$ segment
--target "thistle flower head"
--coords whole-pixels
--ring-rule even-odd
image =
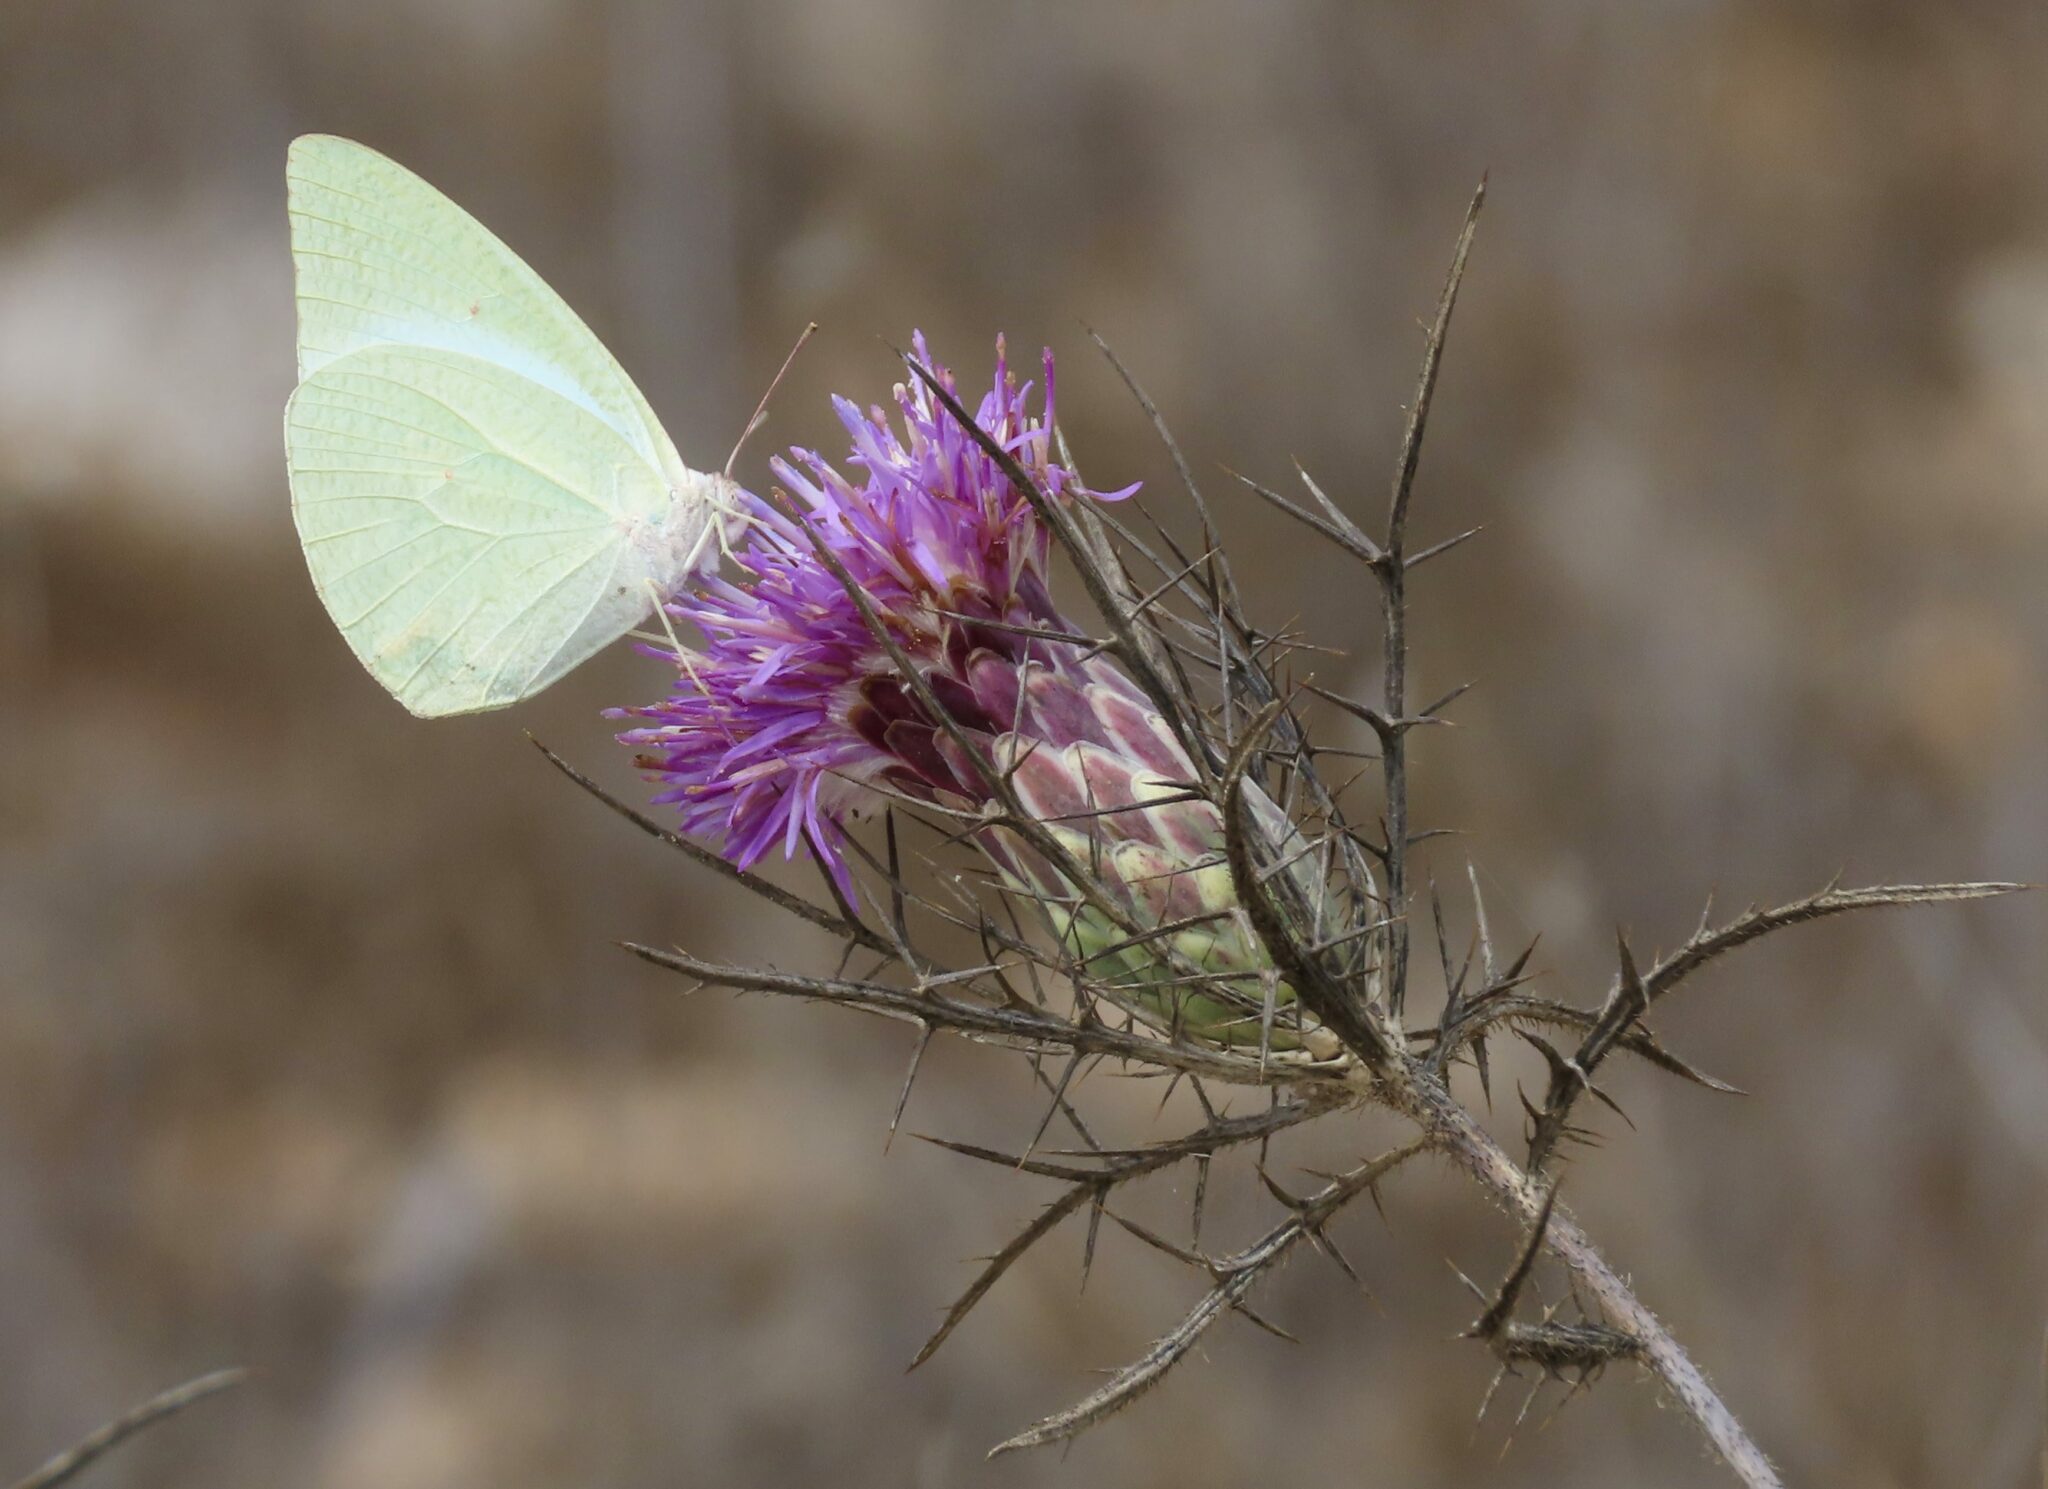
[[[1050,535],[1034,501],[922,382],[895,388],[898,419],[838,400],[859,482],[813,451],[774,463],[786,500],[747,499],[751,533],[737,560],[741,570],[669,605],[704,634],[702,659],[679,658],[678,688],[623,736],[694,834],[717,840],[730,861],[747,868],[779,844],[787,857],[806,843],[850,900],[857,898],[845,854],[844,822],[876,797],[876,787],[957,808],[1001,807],[974,838],[1009,893],[1032,901],[1090,987],[1157,1024],[1218,1041],[1292,1047],[1301,1031],[1293,991],[1276,978],[1237,906],[1220,812],[1188,784],[1197,773],[1175,731],[1113,660],[1062,617],[1047,586]],[[1087,492],[1052,451],[1052,362],[1047,354],[1043,412],[1030,413],[1031,388],[1013,380],[999,347],[994,385],[973,417],[1047,502],[1121,498]],[[1284,1007],[1293,1029],[1274,1025]]]
[[[732,862],[747,868],[778,845],[789,856],[807,841],[849,893],[841,824],[864,804],[864,784],[880,782],[921,794],[973,795],[972,776],[916,702],[841,579],[818,556],[826,548],[860,588],[959,723],[993,737],[1005,729],[1000,696],[979,696],[973,682],[1034,669],[1066,670],[1072,648],[1054,648],[1026,633],[1066,630],[1047,587],[1048,534],[1027,498],[919,382],[894,389],[898,427],[883,409],[834,400],[851,443],[852,479],[818,452],[800,450],[772,465],[801,515],[749,494],[738,578],[717,578],[669,602],[669,613],[701,630],[705,649],[680,670],[676,692],[656,706],[618,711],[643,723],[622,735],[692,833],[719,841]],[[1060,502],[1091,494],[1052,454],[1053,362],[1045,355],[1042,412],[1032,414],[1033,387],[1015,380],[999,342],[994,381],[975,416],[1047,496]],[[931,367],[921,335],[914,355]]]

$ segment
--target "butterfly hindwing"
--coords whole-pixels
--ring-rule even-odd
[[[286,413],[295,520],[316,587],[348,643],[375,677],[415,714],[438,715],[501,707],[536,692],[632,626],[648,609],[650,568],[616,512],[666,498],[657,478],[606,424],[574,404],[481,360],[447,352],[384,345],[354,352],[326,364],[300,385]]]

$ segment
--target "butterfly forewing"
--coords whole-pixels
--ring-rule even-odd
[[[656,469],[673,478],[684,468],[641,393],[588,327],[535,272],[471,215],[421,178],[369,148],[332,136],[305,136],[292,143],[287,162],[288,199],[299,306],[299,373],[303,379],[334,358],[370,345],[399,344],[441,348],[487,359],[584,406],[607,422]]]

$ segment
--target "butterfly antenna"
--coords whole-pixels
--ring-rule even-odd
[[[818,328],[818,324],[814,321],[808,323],[792,347],[743,430],[724,467],[723,473],[727,479],[731,478],[733,468],[746,442],[765,421],[770,400],[799,353]]]

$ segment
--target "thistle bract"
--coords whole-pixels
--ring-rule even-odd
[[[1293,991],[1276,977],[1235,901],[1219,811],[1190,788],[1196,773],[1180,740],[1141,690],[1058,611],[1048,587],[1049,535],[1030,499],[920,383],[894,389],[899,429],[882,410],[836,400],[858,481],[812,450],[772,463],[787,501],[745,497],[748,532],[735,555],[737,572],[670,601],[669,612],[702,632],[703,652],[680,659],[675,693],[655,706],[619,711],[642,722],[621,735],[692,833],[711,839],[743,869],[775,849],[812,851],[850,899],[858,895],[847,857],[846,823],[893,793],[984,816],[989,825],[970,832],[1012,896],[1030,900],[1067,951],[1083,986],[1171,1032],[1220,1043],[1292,1048],[1301,1042]],[[1050,502],[1116,501],[1131,492],[1091,493],[1053,456],[1053,362],[1045,355],[1043,411],[1031,414],[1032,387],[1013,378],[999,345],[995,380],[974,418]],[[1043,834],[1021,834],[998,807],[996,781]],[[917,673],[904,677],[870,614]],[[1259,810],[1285,834],[1285,818],[1265,803]]]

